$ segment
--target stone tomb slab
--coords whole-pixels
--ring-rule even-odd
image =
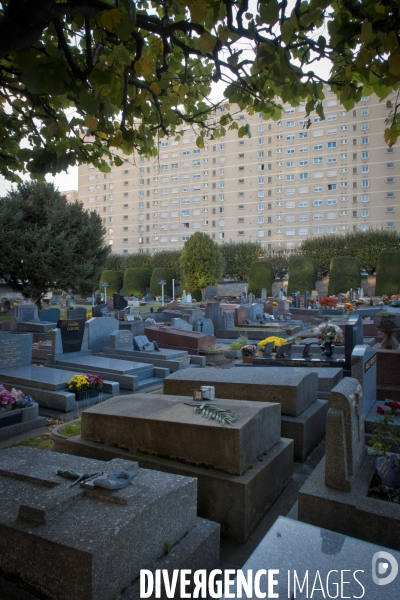
[[[318,398],[329,400],[330,391],[336,386],[343,377],[343,368],[335,368],[321,367],[317,366],[313,368],[312,366],[306,367],[292,366],[283,366],[279,367],[286,370],[289,369],[293,372],[300,372],[304,373],[315,372],[318,377]],[[261,366],[258,363],[257,366]],[[258,360],[258,358],[253,360]]]
[[[267,453],[280,439],[280,408],[278,404],[267,403],[232,401],[224,399],[218,400],[218,405],[229,410],[237,420],[232,426],[223,425],[213,420],[208,420],[195,413],[189,405],[194,405],[193,397],[179,397],[163,395],[136,394],[133,403],[131,397],[119,396],[86,411],[82,424],[82,435],[84,439],[143,453],[216,469],[237,475],[241,475],[263,454]]]
[[[144,363],[122,360],[115,358],[109,358],[98,356],[91,356],[87,356],[72,358],[67,361],[61,359],[56,361],[58,365],[73,367],[90,370],[93,369],[99,371],[123,375],[126,374],[133,374],[141,370],[149,368],[149,365]]]
[[[192,331],[186,331],[172,327],[162,326],[151,326],[145,328],[145,333],[150,341],[156,341],[161,348],[178,349],[184,350],[192,354],[196,354],[200,351],[215,345],[215,337],[211,335],[208,335]]]
[[[372,557],[385,548],[326,529],[299,522],[285,517],[279,517],[242,568],[244,573],[252,572],[253,576],[260,570],[279,569],[279,574],[274,576],[278,583],[273,589],[278,598],[351,598],[362,597],[368,600],[398,600],[399,594],[398,576],[391,584],[377,586],[371,575]],[[260,577],[260,592],[268,599],[268,577]],[[236,584],[232,584],[230,598],[249,598],[244,591],[241,597],[235,594]],[[390,551],[390,552],[400,565],[400,553]],[[342,594],[338,595],[341,584],[341,572],[343,576]],[[300,589],[307,573],[308,577],[301,592]],[[294,579],[295,571],[298,579]],[[312,586],[316,582],[314,592]],[[289,573],[290,593],[288,584]]]
[[[164,555],[166,540],[172,546],[184,540],[200,524],[196,516],[196,481],[190,478],[140,469],[135,462],[118,459],[107,464],[101,461],[64,455],[31,448],[12,448],[2,451],[0,461],[0,492],[4,509],[0,516],[0,566],[3,572],[16,575],[39,595],[64,600],[113,600],[138,577],[141,568],[146,568]],[[77,486],[71,488],[71,481],[57,475],[57,469],[91,473],[121,469],[136,473],[136,478],[124,489],[111,492],[97,489],[86,490]],[[212,552],[214,561],[218,558],[218,541],[207,549]]]
[[[358,380],[363,390],[363,398],[365,415],[367,415],[377,399],[376,391],[377,381],[377,353],[375,349],[368,345],[356,345],[351,356],[351,373],[354,378]]]
[[[79,436],[67,438],[53,430],[50,435],[56,451],[110,460],[119,457],[137,461],[142,468],[150,469],[194,477],[198,480],[198,516],[221,523],[221,532],[225,537],[232,538],[242,543],[246,542],[254,528],[265,513],[272,505],[292,477],[293,463],[293,441],[283,438],[266,454],[261,456],[243,475],[239,476],[208,468],[183,463],[183,462],[122,449],[97,442],[88,441]],[[136,394],[130,398],[135,401]]]
[[[265,402],[277,402],[281,404],[283,414],[296,417],[317,400],[318,378],[316,372],[305,373],[300,369],[296,371],[292,369],[272,368],[267,369],[234,367],[228,370],[206,369],[195,369],[191,368],[174,373],[165,379],[163,390],[165,394],[192,395],[194,390],[203,385],[210,385],[215,386],[216,397],[230,398],[241,400],[253,400]]]

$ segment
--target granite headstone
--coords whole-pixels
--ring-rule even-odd
[[[185,330],[190,331],[194,330],[193,329],[192,325],[186,321],[181,318],[176,318],[176,317],[171,319],[171,326],[174,327]]]
[[[360,384],[363,390],[363,396],[365,416],[368,414],[374,403],[377,399],[376,397],[377,375],[377,354],[375,349],[368,345],[356,345],[353,350],[351,357],[351,376],[355,378]]]
[[[133,350],[133,333],[127,329],[123,330],[117,330],[113,332],[110,336],[110,348],[119,349],[128,349]]]
[[[87,311],[87,309],[83,307],[76,307],[67,311],[67,315],[68,319],[86,319]]]
[[[355,378],[346,377],[337,384],[330,393],[329,409],[327,418],[326,435],[325,483],[328,487],[345,492],[350,492],[356,479],[366,455],[364,423],[365,419],[364,412],[362,387]]]
[[[92,354],[102,352],[104,348],[109,346],[110,338],[111,334],[119,329],[119,321],[113,317],[103,318],[99,318],[95,317],[86,322],[86,327],[88,331],[88,339],[89,349]]]
[[[197,320],[194,326],[194,331],[209,335],[214,335],[214,325],[211,319],[205,318],[204,318]]]
[[[44,322],[57,323],[60,318],[60,314],[61,312],[59,308],[50,308],[48,309],[42,310],[38,312],[39,321]]]
[[[32,350],[33,334],[29,333],[23,334],[14,334],[3,331],[0,330],[0,369],[29,365],[32,359]]]

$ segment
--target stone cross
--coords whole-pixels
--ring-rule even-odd
[[[325,482],[328,487],[346,492],[350,492],[362,466],[366,453],[364,425],[364,415],[363,394],[361,386],[356,379],[346,377],[331,391],[330,400],[330,406],[327,417],[326,440],[325,473]]]

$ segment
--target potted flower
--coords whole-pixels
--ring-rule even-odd
[[[344,339],[342,330],[337,326],[332,323],[323,323],[313,330],[313,334],[316,334],[318,338],[321,342],[323,349],[323,354],[328,357],[331,357],[333,353],[332,350],[332,345],[339,344],[343,344]]]
[[[257,351],[257,346],[255,345],[247,344],[243,346],[242,346],[240,350],[242,357],[243,363],[252,363],[254,357]]]
[[[286,339],[275,336],[270,336],[257,343],[257,345],[259,350],[263,351],[264,353],[265,347],[268,343],[273,341],[274,343],[273,352],[276,352],[277,348],[278,347],[288,342],[287,341]]]
[[[23,423],[23,431],[26,431],[34,427],[35,420],[39,419],[38,409],[38,405],[30,395],[26,395],[20,390],[13,388],[9,391],[4,386],[0,384],[0,440],[7,439],[20,432],[18,428],[19,424]],[[33,426],[26,425],[30,420]]]
[[[78,374],[73,376],[69,381],[67,385],[68,389],[75,394],[77,401],[85,399],[97,397],[102,389],[103,387],[103,381],[97,374],[86,373],[82,375]]]
[[[337,302],[336,299],[330,296],[327,296],[320,298],[319,302],[322,308],[326,310],[332,310],[336,309]]]

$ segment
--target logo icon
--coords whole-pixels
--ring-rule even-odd
[[[378,585],[385,585],[389,584],[394,581],[398,573],[398,564],[394,556],[387,552],[383,551],[379,551],[374,554],[372,561],[372,574],[373,582]],[[381,577],[387,573],[388,573],[385,577]],[[391,567],[389,572],[389,566]]]

